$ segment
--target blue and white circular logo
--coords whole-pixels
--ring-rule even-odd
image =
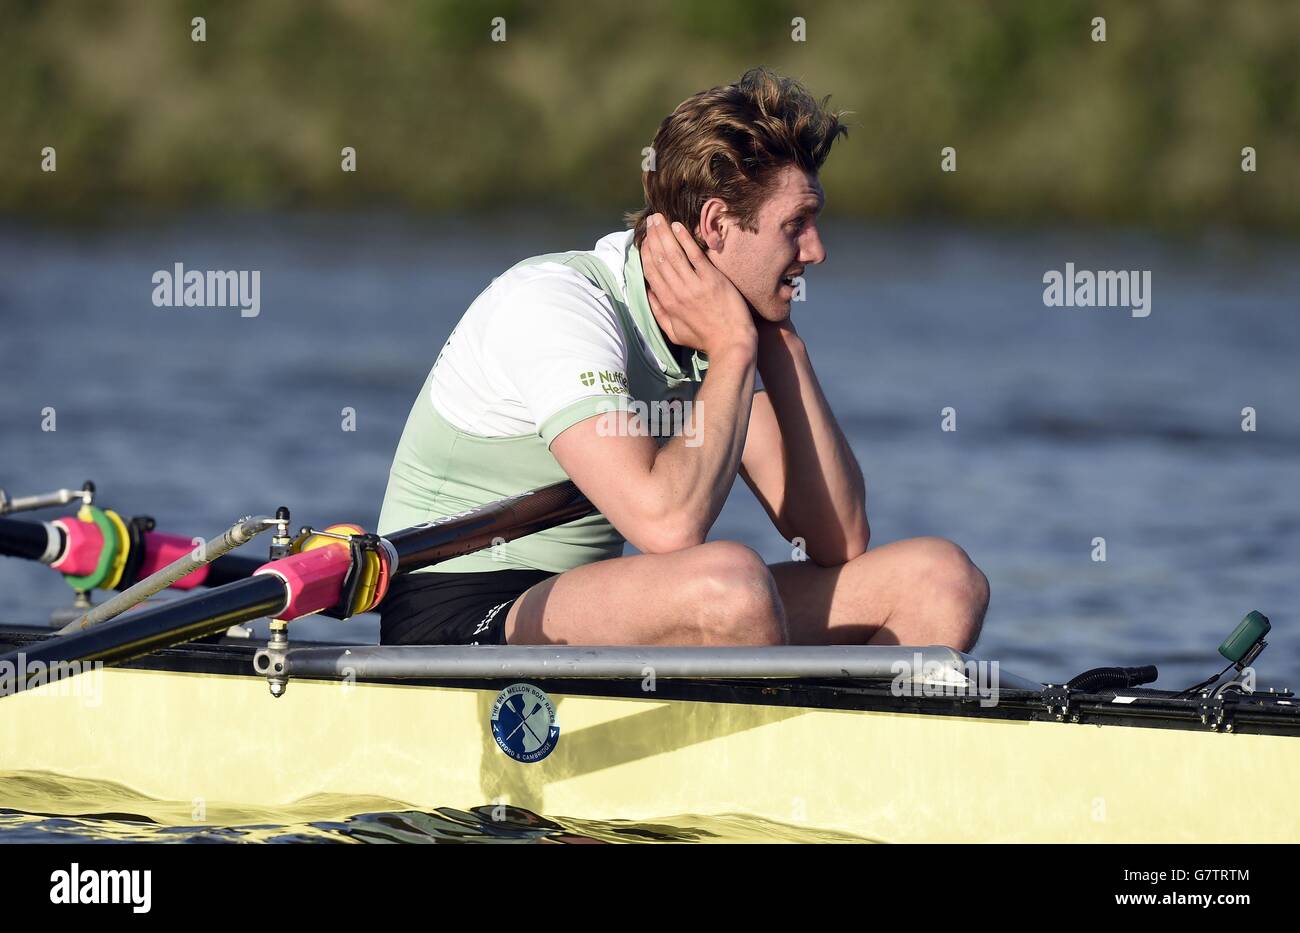
[[[534,763],[547,757],[557,744],[560,731],[554,704],[545,692],[530,684],[518,683],[507,687],[500,692],[492,707],[491,722],[493,735],[498,745],[511,758],[522,763]]]

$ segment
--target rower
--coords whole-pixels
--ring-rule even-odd
[[[571,479],[599,513],[398,579],[382,607],[381,641],[392,644],[944,644],[966,650],[975,642],[988,600],[988,581],[959,546],[937,537],[897,541],[871,550],[864,475],[820,385],[810,350],[791,321],[792,301],[804,295],[804,275],[828,257],[817,222],[826,198],[818,176],[835,140],[847,134],[842,118],[793,80],[756,67],[736,82],[689,96],[663,121],[654,140],[655,170],[642,173],[645,204],[629,217],[631,229],[604,235],[591,249],[539,255],[504,271],[470,305],[444,345],[416,397],[392,463],[378,533],[463,511],[540,485]],[[738,476],[745,480],[791,547],[792,560],[769,565],[740,542],[705,540]],[[689,418],[668,418],[669,430],[647,430],[642,413],[667,404],[691,409]],[[629,541],[642,553],[624,556]]]

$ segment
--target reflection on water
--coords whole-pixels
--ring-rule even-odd
[[[194,820],[192,804],[154,800],[117,785],[42,772],[12,772],[0,775],[0,839],[7,843],[99,842],[200,843],[548,843],[869,842],[848,834],[796,827],[754,817],[734,815],[710,816],[686,815],[642,822],[579,820],[543,817],[524,809],[502,805],[476,807],[467,811],[444,807],[428,813],[402,808],[367,810],[382,801],[321,795],[277,810],[242,811],[220,806]],[[350,813],[356,814],[326,818],[323,813]]]

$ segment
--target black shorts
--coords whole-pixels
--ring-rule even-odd
[[[533,570],[502,570],[468,573],[423,572],[404,574],[394,579],[381,605],[380,644],[505,645],[505,621],[510,608],[517,598],[532,586],[556,574]]]

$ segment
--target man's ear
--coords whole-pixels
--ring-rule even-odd
[[[721,252],[724,246],[727,223],[725,203],[719,198],[709,198],[702,207],[699,220],[694,231],[695,239],[702,250]]]

